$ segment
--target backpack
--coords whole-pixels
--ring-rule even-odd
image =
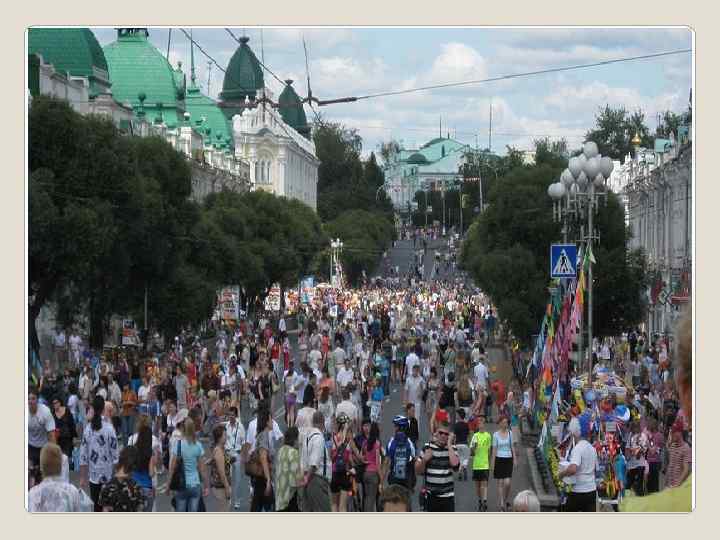
[[[404,440],[396,445],[391,466],[391,474],[394,479],[402,481],[406,481],[408,476],[408,467],[410,456],[410,450],[407,440]]]
[[[345,473],[348,467],[345,458],[345,451],[347,447],[347,443],[343,442],[337,449],[333,462],[336,468],[336,472],[341,474]]]

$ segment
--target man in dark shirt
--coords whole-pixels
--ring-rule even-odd
[[[409,424],[406,432],[408,437],[416,448],[419,437],[419,428],[418,421],[415,415],[416,414],[414,403],[410,402],[406,404],[406,414]]]
[[[469,425],[466,419],[466,414],[464,408],[459,408],[457,411],[457,416],[458,418],[453,427],[453,432],[455,436],[455,443],[458,455],[460,459],[460,468],[459,479],[467,480],[467,466],[469,458],[469,449],[468,445],[469,429]]]

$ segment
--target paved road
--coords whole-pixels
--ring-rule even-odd
[[[392,417],[403,412],[400,388],[391,385],[391,392],[383,407],[383,417],[381,423],[381,438],[385,445],[394,432]],[[474,483],[470,478],[466,481],[460,480],[455,481],[456,511],[473,512],[477,511],[477,500]],[[412,241],[400,240],[388,254],[389,264],[400,266],[401,273],[407,272],[413,259],[413,251]],[[525,452],[521,450],[518,463],[516,463],[512,484],[512,497],[518,492],[530,488],[529,468]],[[489,348],[489,364],[496,367],[495,376],[508,383],[512,373],[511,365],[505,358],[504,350],[497,348]],[[435,249],[444,253],[447,249],[444,239],[430,243],[428,251],[424,258],[426,280],[430,277],[434,261]],[[243,481],[241,490],[240,511],[248,511],[250,507],[250,497],[249,482]],[[281,397],[277,395],[273,405],[274,416],[281,428],[285,429]],[[495,481],[491,479],[489,484],[488,503],[490,511],[497,511],[497,498]],[[156,510],[162,512],[172,512],[169,495],[158,495],[156,503]],[[424,413],[420,418],[420,446],[430,439],[429,428]],[[223,511],[221,504],[211,494],[206,500],[207,511]],[[452,270],[445,271],[443,262],[438,278],[443,279],[454,278],[458,274]],[[418,510],[418,495],[423,479],[419,479],[413,500],[413,509]],[[241,417],[245,425],[249,422],[247,407],[243,407]],[[297,343],[295,334],[290,334],[291,344],[297,354]],[[487,429],[492,433],[496,428],[496,424],[488,424]],[[71,479],[77,482],[77,475],[71,472]],[[166,482],[163,476],[160,483]]]

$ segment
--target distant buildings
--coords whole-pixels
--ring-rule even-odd
[[[611,188],[623,197],[626,207],[627,222],[631,233],[630,248],[643,248],[647,256],[650,276],[648,292],[649,307],[646,324],[649,333],[671,332],[681,309],[690,303],[692,264],[692,147],[690,126],[682,126],[677,137],[672,134],[669,139],[655,139],[653,148],[647,149],[635,146],[635,157],[627,156],[623,165],[617,168],[610,180]]]
[[[435,138],[417,149],[407,149],[398,147],[392,151],[383,167],[388,193],[396,209],[405,211],[412,202],[417,191],[428,191],[448,189],[457,181],[462,180],[462,175],[458,172],[463,160],[463,153],[471,147],[452,139],[448,138]]]

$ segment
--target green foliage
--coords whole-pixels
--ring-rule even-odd
[[[320,120],[313,134],[317,155],[321,162],[318,175],[317,211],[325,225],[325,229],[333,238],[338,237],[350,248],[341,257],[349,279],[354,282],[364,269],[369,273],[375,268],[385,247],[389,245],[395,234],[392,202],[382,188],[385,182],[384,173],[378,165],[374,152],[364,163],[360,156],[362,142],[356,131],[337,124]],[[325,260],[318,262],[322,273],[327,271],[328,266]],[[357,251],[351,253],[355,246]]]
[[[321,222],[311,208],[300,202],[260,192],[241,195],[226,192],[210,195],[201,206],[191,200],[191,170],[186,159],[161,138],[134,138],[121,136],[113,124],[104,118],[78,115],[66,102],[41,96],[33,100],[29,115],[29,284],[32,296],[29,313],[32,344],[38,349],[35,321],[43,305],[53,301],[61,323],[69,324],[80,314],[89,315],[92,346],[101,347],[105,325],[110,314],[141,314],[147,288],[150,324],[170,335],[185,325],[210,318],[219,286],[239,282],[250,294],[258,295],[274,282],[294,286],[299,276],[315,266],[318,253],[326,242]]]
[[[676,139],[678,135],[679,127],[687,123],[687,114],[680,115],[670,111],[665,111],[662,116],[656,130],[655,136],[661,138],[669,138],[670,134],[674,132]]]
[[[596,126],[587,132],[586,139],[596,142],[599,152],[604,156],[608,156],[614,159],[624,160],[625,156],[633,150],[632,140],[636,134],[640,137],[642,146],[648,147],[651,142],[650,134],[645,122],[645,116],[641,109],[630,114],[624,107],[613,108],[606,104],[605,108],[600,108],[596,117]]]
[[[516,336],[526,345],[537,330],[545,309],[549,279],[549,245],[560,240],[560,226],[552,220],[552,201],[547,195],[547,187],[557,179],[565,164],[549,151],[539,164],[514,168],[488,193],[488,206],[480,218],[470,227],[460,255],[460,265],[471,272],[477,284],[490,295],[498,307],[500,317],[508,321]],[[595,221],[602,242],[593,249],[597,262],[594,268],[594,322],[597,335],[616,335],[642,318],[645,277],[644,257],[641,253],[628,253],[623,209],[617,197],[611,193],[596,215]]]
[[[345,213],[336,219],[325,224],[325,230],[330,238],[340,238],[344,245],[341,258],[349,283],[356,283],[364,270],[369,274],[375,267],[383,252],[390,246],[394,233],[394,223],[388,219],[383,213],[357,209]],[[324,267],[328,269],[329,259],[326,259]]]

